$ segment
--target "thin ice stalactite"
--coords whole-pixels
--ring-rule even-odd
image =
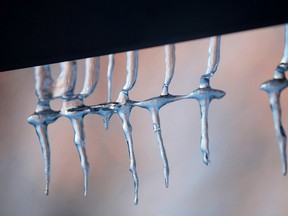
[[[275,131],[278,142],[279,148],[282,164],[282,173],[284,177],[287,173],[287,158],[286,151],[287,141],[287,137],[284,128],[282,124],[282,114],[280,98],[282,91],[287,88],[288,82],[286,78],[285,73],[288,69],[288,23],[285,26],[285,45],[283,57],[275,70],[274,74],[273,79],[265,82],[260,86],[260,89],[266,91],[269,96],[270,105],[273,117]]]
[[[118,98],[115,102],[109,102],[101,104],[89,106],[89,114],[96,114],[101,116],[104,122],[104,126],[108,129],[108,123],[113,114],[117,114],[120,118],[122,122],[122,127],[127,143],[128,150],[130,162],[130,167],[129,169],[132,174],[133,181],[134,185],[134,204],[138,204],[138,194],[139,182],[136,165],[136,160],[134,152],[134,148],[132,132],[132,127],[130,123],[130,117],[131,111],[133,107],[133,102],[129,98],[129,93],[132,89],[135,84],[137,78],[138,70],[138,50],[134,51],[128,51],[126,54],[127,68],[126,81],[124,86],[120,92]],[[112,71],[114,62],[112,56],[110,56],[109,60],[108,75],[107,73],[108,82],[112,81],[113,72]],[[108,88],[108,92],[113,90]]]
[[[48,125],[56,121],[59,117],[59,112],[54,111],[50,109],[50,110],[47,109],[42,111],[36,112],[29,117],[27,121],[32,125],[33,125],[37,134],[41,147],[43,157],[44,161],[44,165],[45,185],[45,195],[49,195],[50,172],[50,146],[49,142],[47,129]]]
[[[84,125],[83,123],[85,115],[89,114],[89,109],[84,104],[83,100],[91,94],[95,89],[97,85],[99,79],[100,67],[100,60],[99,57],[89,58],[85,60],[85,79],[82,91],[79,95],[74,95],[74,90],[75,86],[71,86],[69,92],[70,98],[64,98],[61,111],[61,115],[66,117],[70,119],[74,132],[74,142],[77,149],[79,155],[80,161],[84,176],[84,196],[86,196],[88,191],[88,186],[89,164],[86,152],[86,139],[84,129]],[[66,79],[76,80],[76,78],[67,75]],[[63,93],[67,96],[67,91]],[[77,83],[75,81],[74,85]]]
[[[185,96],[175,96],[168,94],[165,96],[160,96],[137,102],[138,101],[134,101],[133,106],[141,107],[142,108],[146,109],[150,112],[152,119],[153,131],[155,134],[158,144],[164,170],[165,186],[168,187],[169,185],[169,172],[170,174],[168,161],[165,149],[161,132],[161,127],[160,122],[159,111],[164,105],[183,99],[185,99]]]
[[[108,64],[107,75],[107,79],[108,95],[108,102],[112,102],[112,87],[114,71],[114,54],[110,54],[109,56],[108,54]]]
[[[210,38],[210,44],[208,54],[208,65],[205,74],[201,76],[200,81],[200,87],[185,97],[188,98],[192,98],[197,100],[199,104],[200,108],[201,116],[201,140],[200,138],[201,145],[201,149],[203,156],[203,161],[207,166],[210,162],[209,155],[209,146],[208,123],[208,113],[210,102],[214,99],[220,99],[225,96],[225,92],[220,90],[212,89],[210,85],[210,79],[216,72],[219,64],[220,58],[220,48],[221,36],[215,36]]]
[[[77,72],[76,65],[76,61],[65,62],[61,63],[61,72],[59,76],[56,80],[52,79],[51,73],[49,65],[35,67],[34,75],[36,80],[35,85],[38,101],[35,113],[28,118],[28,122],[34,126],[38,136],[41,146],[44,159],[44,165],[46,184],[45,194],[48,195],[49,191],[50,173],[50,150],[47,132],[47,128],[48,124],[55,122],[59,117],[64,116],[70,118],[74,131],[74,139],[80,158],[81,164],[84,174],[84,195],[87,194],[88,181],[89,165],[85,148],[86,143],[84,131],[83,118],[88,113],[89,109],[83,104],[83,99],[89,96],[94,90],[97,84],[99,77],[99,57],[89,58],[85,60],[86,71],[85,72],[85,80],[83,88],[80,94],[76,95],[74,94]],[[50,108],[50,101],[62,97],[63,103],[61,111],[55,111]]]
[[[138,195],[139,181],[137,173],[136,163],[136,159],[134,153],[134,149],[132,131],[132,127],[130,123],[130,114],[133,107],[131,102],[129,98],[129,93],[134,86],[137,79],[138,71],[138,50],[134,51],[127,51],[127,69],[126,80],[125,84],[123,88],[120,92],[116,103],[119,103],[119,106],[116,106],[116,111],[122,122],[122,126],[123,130],[127,143],[130,161],[130,167],[129,169],[132,174],[134,185],[134,204],[137,205],[138,203]]]
[[[159,114],[159,110],[154,108],[149,110],[151,114],[153,123],[153,130],[156,136],[156,138],[158,142],[159,147],[163,165],[164,170],[165,186],[167,189],[169,185],[169,175],[170,171],[169,169],[169,165],[166,152],[164,145],[162,136],[161,131],[160,119]]]
[[[174,73],[176,57],[175,56],[175,44],[170,44],[165,46],[165,76],[161,94],[160,96],[137,102],[134,102],[133,106],[136,106],[147,109],[150,113],[152,118],[153,130],[155,134],[158,144],[162,161],[164,172],[165,187],[168,188],[169,184],[169,173],[170,173],[168,160],[162,137],[160,120],[159,111],[163,106],[169,103],[173,102],[184,98],[180,96],[174,96],[169,94],[169,86],[172,80]]]
[[[175,44],[169,44],[164,46],[165,52],[165,76],[161,94],[161,96],[165,96],[169,94],[169,86],[173,78],[175,69],[176,55],[176,49]]]
[[[277,79],[270,80],[262,84],[260,88],[268,93],[270,100],[270,105],[273,116],[275,130],[279,146],[280,153],[282,162],[282,174],[285,176],[287,172],[287,162],[286,149],[287,139],[285,131],[282,124],[282,115],[280,99],[280,95],[282,91],[286,88],[287,88],[288,84],[287,80],[284,74],[282,79],[277,78]]]
[[[37,102],[36,110],[27,120],[30,124],[34,126],[36,132],[40,143],[43,157],[44,161],[45,188],[45,195],[49,195],[50,171],[50,146],[48,136],[47,128],[49,124],[54,122],[60,117],[59,112],[53,111],[50,107],[50,101],[53,94],[53,85],[52,87],[53,82],[51,74],[50,68],[47,64],[46,66],[38,66],[34,68],[35,83],[36,95],[38,99],[38,104]]]
[[[63,100],[63,105],[61,111],[61,115],[66,117],[70,119],[74,132],[74,142],[77,149],[77,151],[79,155],[80,161],[84,176],[84,196],[87,196],[88,186],[89,163],[88,161],[86,151],[86,140],[85,136],[83,120],[85,115],[88,114],[88,110],[84,109],[80,111],[79,107],[85,107],[82,100],[78,99],[74,99],[76,100],[64,101]],[[76,107],[78,112],[73,112]]]
[[[44,166],[45,184],[45,195],[48,195],[49,193],[50,175],[50,148],[48,138],[47,129],[47,125],[43,124],[38,124],[40,125],[36,125],[35,128],[37,135],[40,141],[41,148],[44,160]]]
[[[130,165],[129,169],[132,174],[133,181],[134,185],[134,204],[137,205],[138,203],[138,197],[139,181],[137,173],[136,160],[134,152],[133,138],[132,133],[132,127],[129,120],[132,107],[133,106],[123,106],[118,110],[118,114],[122,122],[122,126],[123,130],[127,143],[128,150],[130,161]]]
[[[89,58],[85,59],[85,78],[83,87],[81,92],[80,95],[81,98],[86,98],[90,96],[92,94],[96,87],[98,83],[100,72],[100,59],[99,57],[95,57],[93,58]]]
[[[192,98],[197,100],[199,104],[200,108],[201,118],[201,137],[200,141],[201,145],[201,149],[203,156],[203,161],[207,166],[210,162],[209,157],[209,144],[208,123],[208,113],[210,102],[214,99],[220,99],[225,96],[225,92],[220,90],[213,89],[209,86],[206,87],[201,87],[194,91],[190,94],[185,97],[190,98]]]
[[[76,83],[77,73],[77,68],[76,61],[66,61],[68,62],[64,62],[60,63],[61,67],[61,72],[59,76],[53,83],[53,97],[54,99],[59,97],[64,98],[68,97],[68,98],[74,95],[74,91]]]

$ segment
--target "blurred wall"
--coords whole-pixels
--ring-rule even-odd
[[[34,85],[33,68],[0,73],[0,193],[0,216],[8,216],[95,215],[100,216],[121,215],[186,216],[190,215],[217,216],[229,215],[238,216],[242,215],[281,216],[288,215],[288,178],[281,175],[281,163],[267,94],[259,89],[261,83],[272,78],[274,70],[282,56],[284,44],[284,27],[280,25],[266,28],[226,35],[222,37],[220,67],[211,81],[212,87],[226,91],[226,96],[221,100],[212,101],[209,116],[211,163],[207,168],[202,162],[202,156],[200,148],[200,114],[197,102],[193,100],[181,101],[170,104],[161,109],[161,117],[162,133],[170,165],[170,186],[168,190],[164,186],[163,170],[157,143],[152,130],[150,114],[145,110],[134,108],[131,117],[140,185],[138,206],[133,205],[133,185],[129,167],[128,153],[119,118],[115,115],[111,120],[109,131],[105,131],[100,116],[89,115],[85,119],[85,128],[90,166],[89,188],[88,197],[83,198],[83,176],[77,152],[73,142],[73,131],[70,122],[63,117],[49,127],[49,136],[52,154],[50,195],[46,198],[44,191],[43,159],[37,137],[33,127],[26,122],[27,117],[34,112],[37,99],[34,93]],[[176,66],[175,75],[170,88],[171,94],[187,94],[198,87],[200,76],[206,69],[209,38],[176,44]],[[163,46],[139,51],[139,74],[137,82],[130,95],[131,99],[138,100],[149,98],[160,94],[165,71]],[[101,76],[95,92],[85,102],[90,105],[105,102],[107,98],[106,72],[107,68],[107,56],[102,56],[101,61]],[[125,53],[116,54],[115,65],[114,100],[125,81]],[[288,129],[288,95],[285,91],[281,98],[283,111],[283,126]],[[83,83],[84,61],[78,60],[79,76],[78,91]],[[51,104],[54,109],[60,109],[62,101],[56,101]],[[52,65],[56,76],[59,70],[59,65]]]

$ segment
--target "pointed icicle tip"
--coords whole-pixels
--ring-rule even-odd
[[[165,183],[165,187],[168,188],[169,186],[169,176],[170,172],[169,169],[168,160],[166,160],[167,164],[166,162],[166,167],[164,167],[164,173]]]
[[[109,128],[109,122],[112,116],[112,113],[108,113],[110,114],[103,114],[101,115],[103,123],[104,123],[104,127],[107,131]]]
[[[210,163],[209,157],[209,153],[205,152],[203,152],[203,160],[204,164],[208,166]]]
[[[165,187],[168,188],[169,186],[169,178],[167,176],[165,179]]]
[[[45,195],[48,196],[49,194],[49,189],[46,188],[45,191]]]

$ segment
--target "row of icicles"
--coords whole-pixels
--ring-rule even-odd
[[[47,131],[47,126],[51,123],[55,122],[59,117],[64,116],[70,118],[74,131],[74,141],[78,151],[82,168],[84,173],[84,196],[87,196],[88,183],[89,165],[86,152],[86,143],[83,120],[84,116],[88,114],[96,114],[101,116],[103,120],[105,128],[108,129],[109,120],[113,114],[117,114],[120,118],[122,122],[122,128],[127,142],[130,161],[130,171],[132,174],[134,185],[134,203],[138,204],[138,194],[139,182],[137,174],[136,163],[134,152],[132,132],[132,127],[129,120],[131,111],[135,107],[145,108],[150,112],[153,124],[153,130],[156,136],[162,160],[164,171],[165,186],[168,187],[169,183],[169,167],[161,133],[159,110],[165,105],[183,99],[196,99],[200,105],[201,119],[201,147],[204,164],[209,165],[208,111],[210,103],[213,99],[220,99],[225,95],[224,91],[213,89],[210,85],[210,80],[217,70],[220,59],[220,48],[221,36],[215,36],[210,38],[210,44],[208,52],[208,65],[205,74],[201,76],[199,88],[186,95],[173,95],[169,93],[169,86],[174,75],[175,61],[175,44],[165,45],[165,64],[166,68],[164,81],[160,96],[141,101],[134,101],[129,98],[129,93],[132,89],[137,79],[138,67],[138,51],[128,51],[126,59],[127,63],[127,68],[126,83],[120,92],[117,100],[112,103],[112,86],[114,67],[114,54],[109,55],[107,78],[108,84],[108,102],[101,104],[89,106],[84,104],[84,99],[91,95],[97,84],[99,77],[100,69],[99,65],[100,57],[87,58],[85,61],[85,77],[83,89],[78,95],[74,93],[77,72],[76,67],[76,61],[65,62],[61,63],[61,72],[59,76],[56,80],[52,79],[51,73],[49,65],[35,67],[34,73],[36,82],[35,86],[38,99],[36,110],[28,119],[28,122],[34,126],[40,142],[44,159],[45,175],[46,184],[45,193],[47,196],[49,192],[50,172],[50,150]],[[287,46],[288,36],[288,27],[286,24],[285,43],[285,49],[284,56],[274,73],[274,79],[266,82],[261,85],[261,89],[267,91],[270,97],[270,102],[273,115],[275,128],[279,144],[283,166],[283,175],[285,175],[287,170],[286,155],[286,136],[281,121],[280,92],[288,86],[288,82],[285,76],[285,72],[288,67],[288,50]],[[61,97],[63,103],[60,111],[55,111],[50,108],[50,101]]]

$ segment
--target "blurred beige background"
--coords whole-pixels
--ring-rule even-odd
[[[211,82],[212,87],[224,90],[227,95],[221,100],[212,101],[209,117],[211,164],[208,168],[203,164],[200,146],[200,111],[196,101],[186,100],[167,105],[161,111],[162,133],[170,165],[170,188],[165,190],[162,165],[156,139],[153,134],[150,114],[145,110],[134,108],[131,117],[140,185],[138,206],[133,205],[133,186],[126,144],[118,116],[113,116],[109,131],[105,131],[100,116],[89,115],[85,119],[85,127],[90,168],[89,188],[88,197],[83,198],[83,176],[77,152],[73,142],[73,131],[69,120],[63,117],[49,127],[49,136],[52,155],[50,196],[44,196],[44,185],[43,162],[40,145],[33,127],[26,122],[27,117],[34,112],[37,99],[34,93],[33,67],[24,69],[0,73],[0,116],[0,216],[18,216],[85,215],[108,216],[112,215],[155,216],[221,216],[225,215],[242,216],[254,215],[269,216],[283,216],[288,214],[288,178],[281,175],[281,163],[267,94],[259,89],[260,84],[272,77],[274,69],[282,57],[284,44],[284,25],[225,35],[222,38],[220,67]],[[197,88],[200,76],[206,69],[209,38],[176,44],[176,72],[170,88],[171,94],[186,94]],[[157,47],[139,51],[139,75],[135,86],[131,93],[131,99],[140,100],[159,95],[164,77],[164,47]],[[86,102],[90,105],[105,102],[107,97],[106,71],[107,67],[107,56],[102,56],[101,61],[101,76],[96,90]],[[116,54],[114,88],[114,100],[125,81],[125,53]],[[284,126],[288,131],[288,95],[285,91],[282,97],[283,119]],[[81,59],[78,66],[79,70],[78,91],[82,86],[84,65]],[[51,104],[54,109],[60,109],[61,101],[56,101]],[[53,65],[56,77],[59,65]]]

